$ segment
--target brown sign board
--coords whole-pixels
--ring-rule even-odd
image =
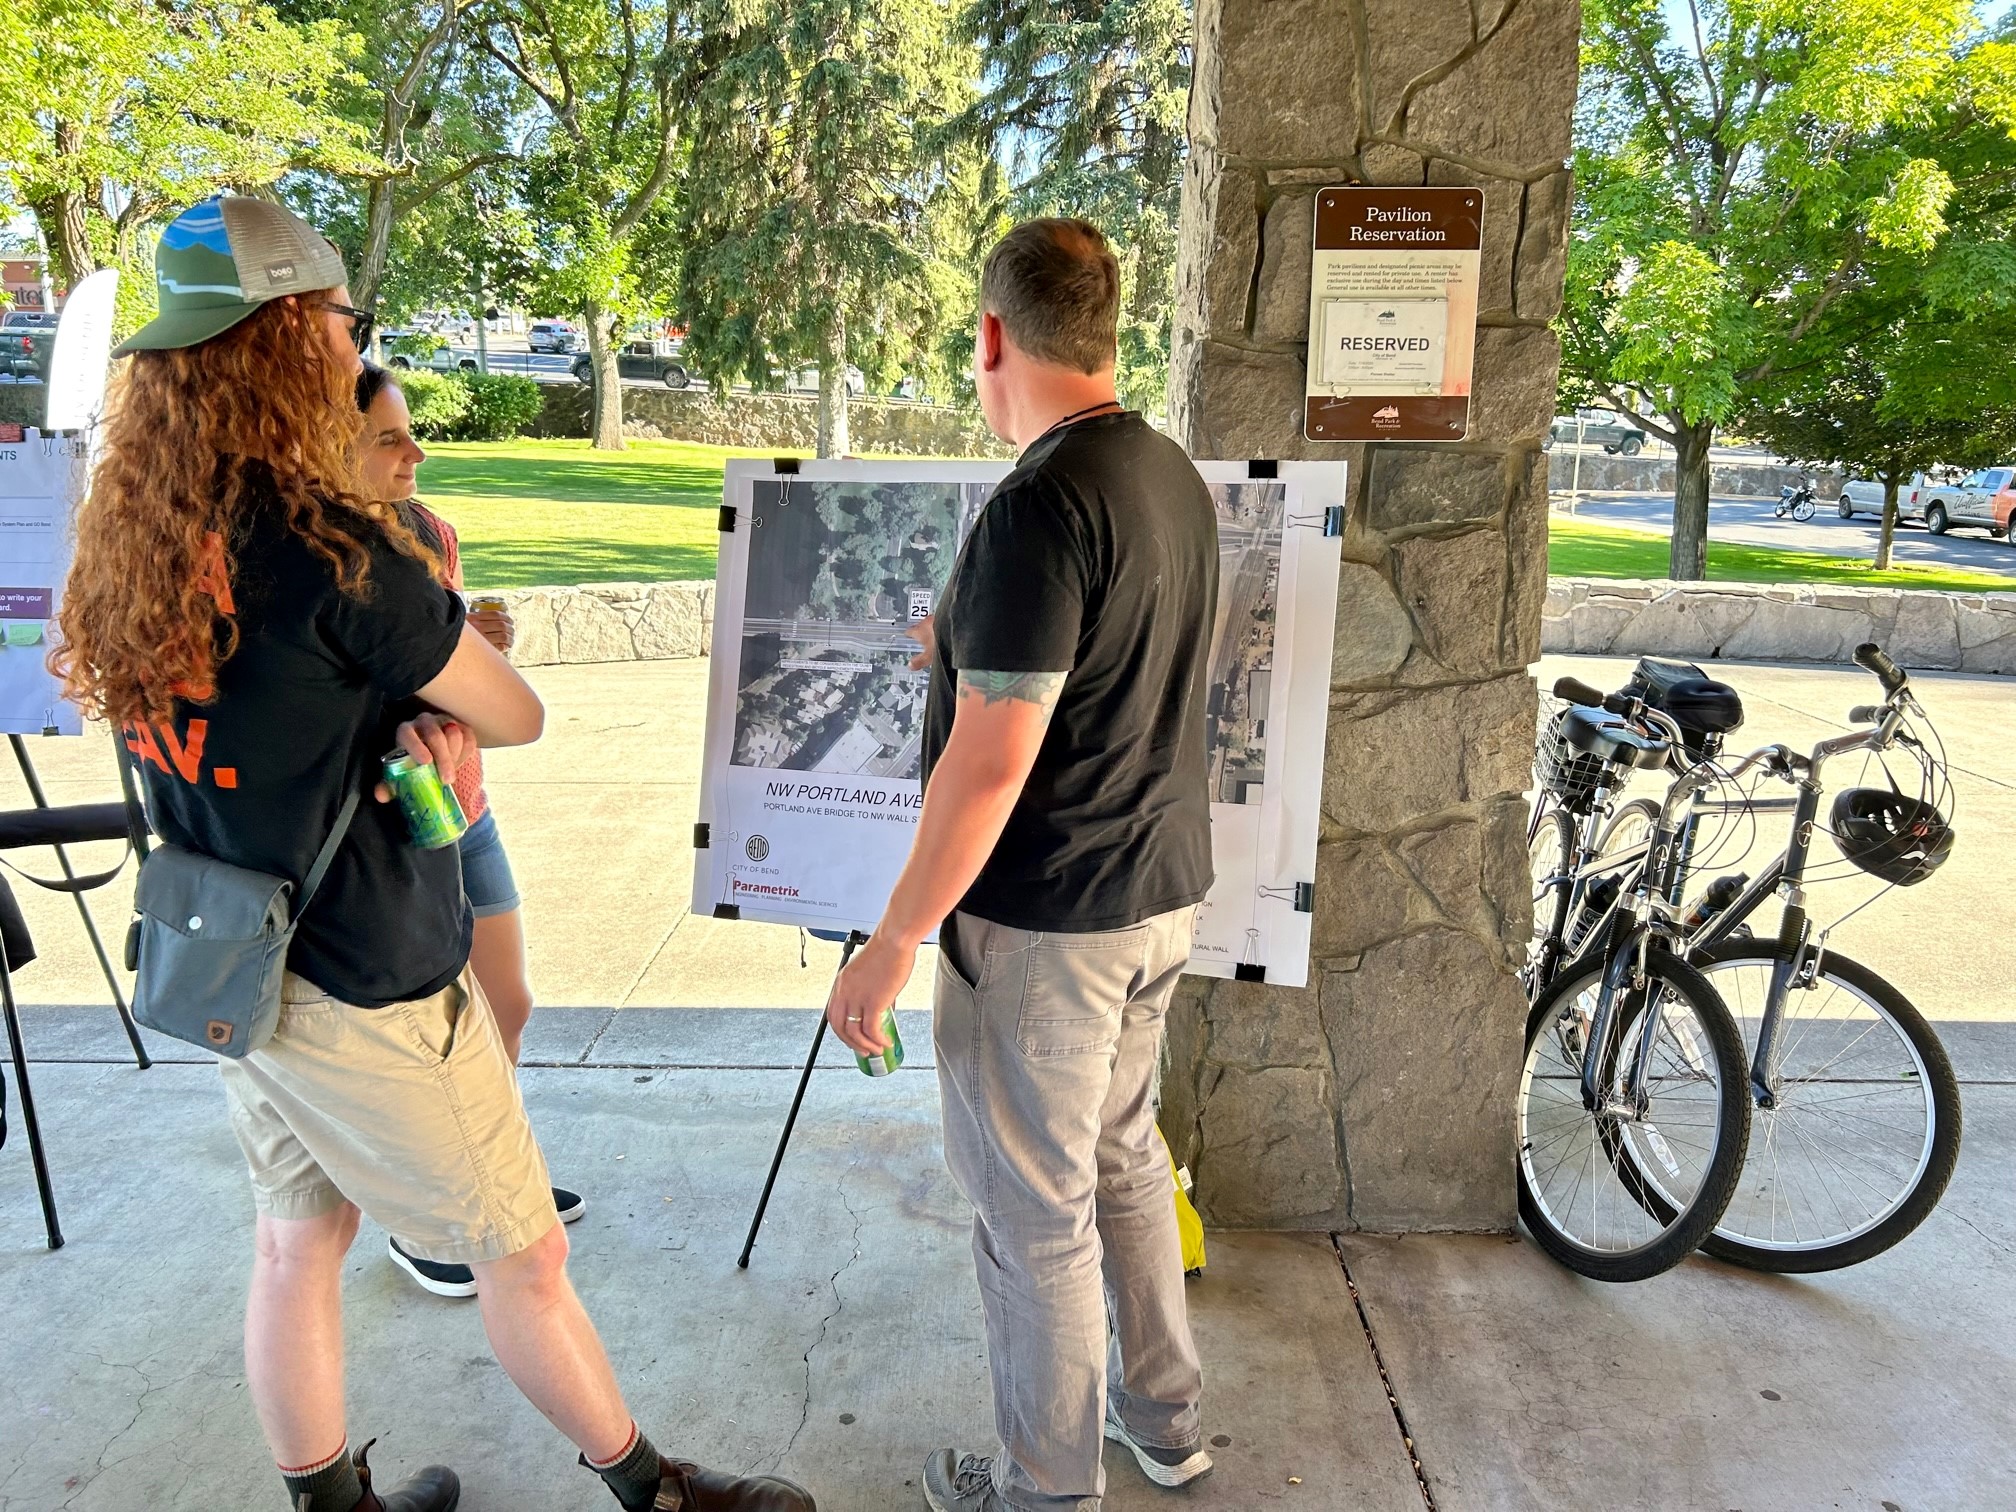
[[[1459,442],[1468,434],[1485,195],[1478,188],[1336,186],[1320,189],[1315,197],[1305,434],[1312,441]]]

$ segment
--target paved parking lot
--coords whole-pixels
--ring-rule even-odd
[[[1772,499],[1712,498],[1708,533],[1711,540],[1874,560],[1881,522],[1865,513],[1843,521],[1830,500],[1821,504],[1810,522],[1774,518]],[[1900,566],[1963,568],[2016,576],[2016,548],[1975,528],[1959,528],[1940,538],[1929,535],[1920,524],[1902,524],[1895,537],[1892,560]],[[1577,519],[1632,528],[1670,537],[1673,502],[1670,495],[1628,494],[1584,494],[1574,513]],[[1565,503],[1565,494],[1557,489],[1553,500],[1557,509]]]

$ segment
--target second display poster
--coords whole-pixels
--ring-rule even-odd
[[[872,929],[907,855],[922,802],[921,748],[926,674],[908,670],[916,645],[903,631],[932,612],[966,534],[1009,465],[971,462],[803,462],[782,473],[769,461],[727,463],[693,907],[702,913],[833,930]],[[1216,883],[1200,914],[1191,972],[1305,983],[1344,484],[1343,463],[1236,463],[1198,463],[1218,510],[1221,584],[1210,657],[1211,798]]]

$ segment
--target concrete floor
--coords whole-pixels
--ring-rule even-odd
[[[1521,1238],[1213,1235],[1210,1271],[1192,1286],[1218,1474],[1179,1500],[1153,1490],[1124,1459],[1109,1455],[1109,1509],[1420,1508],[1402,1423],[1440,1512],[1507,1509],[1969,1509],[2016,1507],[2016,996],[2004,875],[2016,838],[2016,797],[2001,751],[2007,680],[1926,675],[1918,680],[1953,761],[1961,844],[1946,870],[1845,924],[1839,943],[1882,966],[1940,1025],[1966,1083],[1967,1136],[1947,1200],[1911,1240],[1860,1269],[1802,1280],[1752,1276],[1699,1258],[1644,1286],[1605,1289],[1559,1270]],[[681,1453],[736,1468],[778,1465],[843,1512],[915,1507],[921,1457],[940,1443],[982,1444],[991,1422],[964,1210],[939,1161],[927,1018],[906,1015],[907,1073],[871,1084],[829,1045],[750,1272],[732,1265],[834,954],[821,946],[801,971],[795,933],[685,917],[701,666],[542,669],[552,714],[547,745],[498,757],[495,785],[526,895],[543,1009],[527,1042],[526,1094],[558,1178],[589,1194],[573,1269],[644,1422]],[[69,1247],[45,1254],[17,1116],[0,1175],[0,1512],[151,1512],[278,1505],[236,1358],[251,1208],[211,1068],[179,1048],[146,1073],[132,1067],[64,898],[25,896],[45,956],[19,979]],[[389,1474],[439,1456],[463,1468],[469,1512],[610,1505],[489,1360],[473,1309],[419,1294],[382,1259],[382,1237],[367,1229],[347,1284],[353,1429]],[[1853,670],[1725,666],[1751,711],[1740,740],[1811,742],[1870,692]],[[110,793],[102,744],[34,742],[57,799]],[[1614,686],[1629,663],[1565,658],[1540,668]],[[109,889],[97,902],[108,925],[123,915]]]

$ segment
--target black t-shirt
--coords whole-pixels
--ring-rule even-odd
[[[963,911],[1014,928],[1071,933],[1115,930],[1202,900],[1212,881],[1206,739],[1207,661],[1218,583],[1216,520],[1208,490],[1183,450],[1130,411],[1073,422],[1034,442],[985,505],[960,555],[938,609],[923,748],[926,779],[951,734],[960,671],[1069,671],[1030,777],[987,864],[960,906]]]
[[[456,978],[467,960],[472,928],[455,846],[425,851],[411,842],[398,805],[375,802],[370,791],[400,721],[416,711],[411,696],[443,670],[461,636],[463,603],[359,517],[352,528],[372,545],[368,591],[360,599],[338,589],[333,569],[285,524],[282,505],[270,488],[246,509],[229,587],[205,585],[236,624],[240,644],[217,671],[214,701],[178,704],[168,725],[128,726],[124,736],[144,775],[152,825],[169,842],[233,864],[302,883],[350,791],[363,793],[344,843],[302,917],[288,957],[288,967],[344,1003],[374,1008],[431,994]]]

